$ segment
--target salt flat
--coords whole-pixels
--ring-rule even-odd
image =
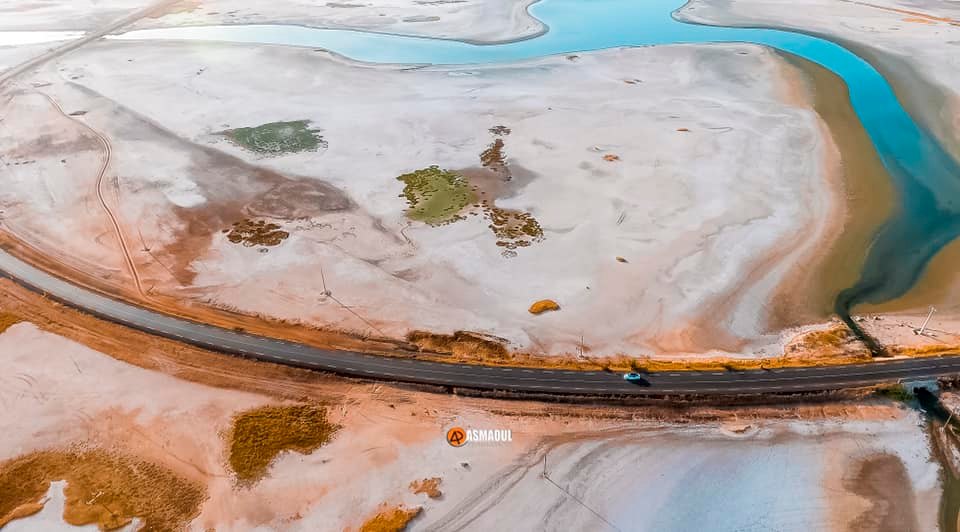
[[[380,0],[375,3],[350,0],[322,2],[307,0],[281,0],[270,2],[268,10],[259,0],[183,0],[174,2],[152,17],[139,21],[135,28],[150,28],[195,25],[274,23],[319,27],[355,29],[490,43],[508,41],[535,36],[546,30],[543,24],[528,14],[527,9],[535,0]],[[8,2],[0,6],[0,30],[93,30],[133,11],[149,6],[157,0],[75,0],[68,2],[49,0],[37,0],[28,2]]]
[[[814,260],[833,233],[839,187],[827,161],[836,154],[798,73],[765,48],[747,45],[675,46],[610,50],[493,66],[411,68],[355,64],[321,52],[293,48],[215,44],[106,42],[94,44],[51,64],[31,80],[52,84],[41,90],[75,117],[59,116],[43,96],[29,92],[14,97],[2,145],[31,164],[6,167],[3,200],[16,235],[75,267],[121,283],[124,275],[119,248],[104,212],[94,209],[96,162],[90,158],[91,128],[108,138],[113,149],[106,196],[121,221],[131,255],[148,289],[220,307],[353,331],[401,336],[411,329],[480,331],[508,339],[512,348],[551,354],[589,349],[593,354],[668,354],[758,350],[780,340],[767,326],[768,307],[791,269]],[[543,230],[537,243],[505,252],[478,209],[458,222],[436,227],[407,219],[399,175],[432,166],[479,176],[498,207],[532,216]],[[330,200],[292,216],[287,208],[265,213],[291,234],[281,245],[268,249],[235,245],[221,231],[258,208],[251,208],[290,182],[323,189]],[[326,143],[320,150],[270,157],[243,149],[218,134],[228,129],[291,120],[308,120]],[[36,153],[30,135],[39,116],[48,116],[60,136],[56,153]],[[499,139],[513,180],[492,180],[479,155]],[[558,301],[563,310],[538,317],[526,312],[532,302],[545,297]],[[36,216],[45,209],[77,213],[68,217]],[[46,189],[33,186],[41,172]],[[510,134],[490,132],[500,125]]]
[[[28,2],[5,2],[0,7],[0,30],[15,30],[19,31],[36,30],[88,30],[107,23],[132,11],[149,5],[151,0],[73,0],[66,2],[55,0],[32,0]]]
[[[0,46],[0,74],[13,67],[34,57],[42,54],[49,49],[52,45],[48,43],[43,43],[39,44],[27,44]]]
[[[354,29],[489,43],[502,42],[532,37],[546,31],[546,27],[526,11],[536,0],[379,0],[374,3],[351,0],[320,2],[308,0],[282,0],[271,3],[267,10],[259,0],[212,0],[192,1],[188,0],[165,16],[141,21],[137,29],[191,25],[242,24],[286,24],[316,27]]]

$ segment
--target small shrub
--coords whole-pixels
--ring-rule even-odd
[[[879,395],[896,401],[907,402],[915,399],[914,394],[905,386],[901,384],[880,386],[876,388],[876,393]]]

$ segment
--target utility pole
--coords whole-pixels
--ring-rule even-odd
[[[928,315],[919,329],[914,329],[914,333],[918,335],[923,335],[926,328],[932,316],[937,310],[931,305]]]

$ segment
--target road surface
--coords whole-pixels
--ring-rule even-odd
[[[352,352],[325,350],[298,343],[257,336],[174,317],[122,302],[74,285],[30,265],[0,249],[0,273],[24,285],[93,315],[146,332],[213,350],[260,360],[354,377],[479,390],[571,395],[598,396],[685,394],[719,395],[808,392],[866,386],[899,380],[917,380],[960,374],[960,355],[913,359],[903,359],[842,366],[739,371],[653,373],[647,376],[648,386],[624,382],[621,374],[601,371],[583,371],[497,367],[434,362],[405,358],[396,358]]]

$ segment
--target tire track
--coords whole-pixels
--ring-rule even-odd
[[[543,463],[545,456],[564,445],[580,442],[595,441],[610,441],[626,435],[633,437],[637,435],[638,429],[631,427],[618,427],[604,430],[590,430],[543,437],[528,450],[516,458],[508,465],[496,472],[482,484],[478,486],[470,493],[461,498],[460,502],[441,516],[423,527],[428,532],[441,532],[445,530],[460,530],[470,526],[487,513],[495,511],[500,502],[510,495],[510,491]],[[562,504],[563,496],[557,502]],[[572,496],[567,491],[566,496]],[[559,489],[564,492],[564,488]]]
[[[95,188],[100,205],[110,220],[121,249],[127,268],[130,272],[139,295],[147,300],[147,295],[143,288],[142,282],[128,246],[121,226],[118,217],[109,206],[103,194],[104,179],[111,163],[113,150],[112,145],[107,137],[86,123],[68,115],[56,100],[46,93],[38,92],[66,119],[79,125],[97,138],[104,151],[103,161],[97,176]]]

